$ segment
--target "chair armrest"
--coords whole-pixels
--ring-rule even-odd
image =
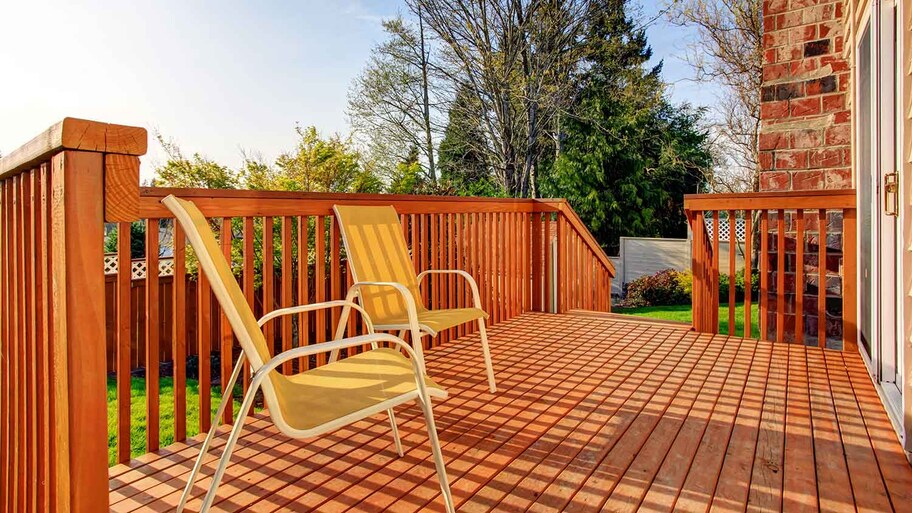
[[[406,305],[407,314],[410,322],[414,322],[417,328],[417,307],[411,292],[405,285],[395,282],[357,282],[350,286],[345,302],[353,302],[355,295],[360,294],[360,289],[366,286],[373,287],[385,287],[392,288],[398,291],[402,297]]]
[[[420,336],[420,328],[418,324],[417,306],[411,292],[405,285],[395,282],[369,282],[361,281],[350,285],[345,301],[350,302],[354,302],[354,298],[360,294],[360,290],[364,287],[386,287],[395,289],[400,295],[405,303],[408,318],[412,335],[412,341],[414,352],[409,352],[410,356],[416,356],[423,374],[424,371],[424,364],[423,351],[421,347]],[[330,361],[334,361],[338,356],[338,350],[334,350],[330,356]],[[344,316],[341,322],[345,320]]]
[[[324,342],[296,348],[280,353],[268,361],[254,373],[251,379],[252,386],[260,384],[268,373],[287,361],[320,353],[369,344],[375,347],[378,342],[389,342],[397,345],[409,355],[416,377],[421,375],[419,363],[412,348],[403,340],[393,335],[380,333],[364,335],[338,340]]]
[[[364,309],[352,301],[348,300],[334,300],[330,301],[296,306],[284,308],[272,311],[266,314],[258,320],[258,325],[261,327],[266,323],[278,317],[323,309],[327,309],[340,307],[353,308],[358,311],[366,322],[368,333],[374,333],[373,325],[370,318]]]
[[[463,270],[433,270],[427,270],[420,273],[417,278],[420,287],[424,279],[427,275],[434,274],[455,274],[460,276],[466,280],[469,284],[471,289],[475,308],[481,308],[480,296],[476,282],[472,276],[467,272]]]

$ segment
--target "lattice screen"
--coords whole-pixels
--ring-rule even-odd
[[[738,243],[745,241],[746,231],[745,219],[741,218],[735,218],[735,232]],[[729,242],[730,231],[728,218],[719,218],[720,235],[719,240],[722,242]],[[705,223],[708,237],[712,240],[714,236],[714,228],[715,224],[714,219],[710,217],[705,217]]]

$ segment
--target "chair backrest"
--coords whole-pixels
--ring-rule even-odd
[[[231,327],[254,371],[258,369],[271,358],[272,354],[267,345],[265,337],[232,272],[229,264],[225,258],[205,217],[192,202],[169,195],[161,201],[173,214],[182,227],[198,259],[200,267],[210,283],[211,288],[230,323]],[[267,405],[274,418],[282,419],[283,392],[287,387],[287,378],[276,372],[270,372],[270,379],[264,381],[263,390]]]
[[[338,222],[354,282],[368,282],[372,281],[393,282],[405,285],[411,293],[419,312],[425,309],[421,299],[417,279],[397,212],[393,206],[334,205],[335,216]],[[370,318],[377,324],[382,324],[387,319],[405,317],[406,307],[398,291],[389,288],[365,287],[361,291],[361,301]]]

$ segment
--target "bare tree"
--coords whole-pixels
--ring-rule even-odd
[[[366,67],[355,80],[350,90],[348,111],[354,130],[359,137],[367,140],[373,155],[381,160],[394,161],[404,159],[411,148],[419,148],[424,160],[428,177],[432,182],[436,182],[437,176],[435,161],[435,136],[441,129],[436,119],[437,108],[435,95],[431,89],[431,74],[430,51],[426,40],[423,21],[419,18],[417,30],[400,17],[382,22],[389,39],[375,47]]]
[[[492,164],[496,178],[512,196],[536,196],[537,163],[545,149],[542,144],[545,128],[555,125],[554,119],[567,105],[573,84],[569,73],[578,61],[577,54],[591,3],[587,0],[407,0],[410,8],[424,20],[444,46],[446,63],[453,86],[471,91],[480,119],[478,125],[483,128],[490,143],[486,147],[491,152],[487,160]]]
[[[695,27],[697,38],[691,44],[685,60],[695,69],[695,79],[700,82],[719,84],[722,88],[722,96],[714,107],[717,123],[715,127],[719,163],[707,179],[712,190],[732,192],[754,191],[759,189],[759,165],[758,140],[760,125],[760,91],[762,80],[762,0],[670,0],[667,6],[668,19],[675,25]]]

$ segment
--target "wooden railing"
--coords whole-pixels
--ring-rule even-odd
[[[138,215],[145,230],[146,266],[155,269],[161,230],[173,230],[174,275],[168,288],[172,298],[162,298],[162,276],[146,272],[144,298],[132,293],[130,267],[120,265],[117,275],[118,290],[108,308],[115,321],[117,396],[117,462],[131,458],[129,394],[135,351],[142,347],[146,368],[159,368],[160,343],[172,344],[175,424],[173,440],[180,440],[209,428],[209,417],[201,414],[198,425],[187,426],[187,370],[182,364],[190,353],[196,353],[197,368],[191,370],[199,383],[199,411],[208,411],[212,403],[211,384],[226,382],[232,368],[232,358],[223,358],[236,352],[228,324],[215,306],[205,278],[196,272],[181,233],[159,200],[172,193],[195,202],[212,222],[226,255],[230,255],[247,299],[259,315],[278,308],[345,297],[350,281],[344,270],[345,257],[332,209],[333,204],[394,205],[399,213],[416,271],[427,269],[465,269],[477,279],[483,308],[490,314],[490,324],[497,324],[530,310],[562,312],[572,308],[610,311],[610,281],[615,272],[610,262],[565,201],[486,198],[436,198],[409,196],[144,188],[139,193]],[[267,336],[277,351],[330,338],[340,312],[314,312],[267,326]],[[433,274],[421,292],[428,308],[454,308],[471,306],[471,295],[463,280]],[[146,372],[146,450],[156,450],[160,444],[157,372]],[[119,261],[130,260],[130,222],[118,225]],[[432,341],[435,345],[475,331],[473,324],[444,331]],[[295,372],[325,363],[323,356],[285,366],[283,372]],[[552,243],[557,257],[556,276],[551,273]],[[349,333],[358,333],[362,326],[353,320],[348,325]],[[219,353],[219,368],[210,368],[211,356]],[[140,317],[146,333],[135,333]],[[228,409],[221,421],[230,423],[232,412]],[[548,301],[556,283],[557,301]]]
[[[67,118],[0,161],[0,510],[22,512],[67,511],[103,511],[107,504],[107,430],[105,414],[104,319],[104,279],[100,265],[103,252],[103,220],[117,221],[124,214],[122,196],[138,192],[139,155],[146,153],[146,130]]]
[[[835,348],[856,348],[857,267],[855,190],[697,195],[685,195],[685,208],[693,236],[692,261],[693,283],[693,327],[698,332],[719,333],[719,309],[727,305],[727,333],[734,333],[736,322],[736,298],[735,275],[741,270],[744,274],[744,336],[780,342],[792,342]],[[719,283],[721,274],[729,275],[728,297],[720,297]],[[730,240],[727,262],[720,262],[720,239]],[[739,252],[743,259],[743,269],[736,269]],[[743,225],[745,237],[738,237],[738,223]],[[756,299],[750,292],[756,284],[760,285]],[[751,330],[754,318],[758,325],[758,333]],[[758,310],[757,318],[752,315],[753,308]]]
[[[160,446],[160,344],[172,345],[173,400],[175,424],[169,438],[177,442],[208,428],[213,382],[225,383],[237,351],[229,326],[217,307],[204,277],[199,276],[183,235],[158,200],[170,192],[195,201],[211,220],[247,297],[258,313],[293,304],[340,298],[346,293],[345,257],[330,207],[338,203],[394,205],[399,211],[416,270],[452,267],[469,271],[479,283],[483,305],[494,325],[527,311],[610,310],[610,283],[615,269],[564,200],[458,198],[139,188],[139,158],[146,150],[146,130],[68,118],[0,161],[0,508],[4,511],[106,511],[108,502],[106,370],[105,366],[106,316],[111,316],[116,390],[116,461],[130,459],[131,353],[142,350],[147,371],[141,379],[145,388],[145,452]],[[105,294],[104,223],[117,223],[119,261],[131,261],[131,223],[142,223],[148,268],[156,269],[162,230],[171,230],[175,271],[167,288],[157,272],[146,273],[142,298],[134,294],[130,266],[120,266],[109,294]],[[266,328],[276,350],[327,339],[339,312],[296,317]],[[430,308],[469,306],[466,285],[450,277],[434,275],[422,290]],[[199,383],[199,404],[188,404],[187,374],[191,367]],[[439,334],[434,344],[472,332],[475,326],[464,326]],[[321,357],[284,366],[285,373],[325,363]],[[188,405],[202,412],[198,425],[187,425]],[[190,364],[186,357],[190,346],[197,348],[197,364]],[[356,319],[347,326],[352,333],[362,329]],[[231,422],[231,409],[218,421]]]

